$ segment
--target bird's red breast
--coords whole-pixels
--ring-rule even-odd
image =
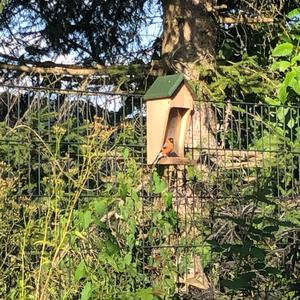
[[[174,144],[173,139],[170,138],[168,139],[167,140],[163,146],[162,150],[161,151],[164,156],[168,156],[173,150],[174,148]]]

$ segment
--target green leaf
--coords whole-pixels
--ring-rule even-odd
[[[131,264],[132,258],[131,252],[128,252],[124,257],[124,261],[125,265],[129,266]]]
[[[244,257],[248,255],[249,253],[249,248],[244,246],[245,245],[233,245],[229,248],[229,252],[230,256],[232,254],[241,255],[239,256]]]
[[[293,128],[295,124],[295,120],[292,118],[288,121],[287,125],[291,130]]]
[[[286,87],[287,87],[285,83],[283,82],[280,86],[279,90],[278,97],[280,101],[280,103],[284,104],[285,103],[287,99],[288,93],[286,89]]]
[[[100,218],[107,212],[108,203],[107,199],[101,199],[94,201],[94,207],[95,211]]]
[[[279,62],[275,62],[273,63],[271,68],[273,69],[271,70],[279,70],[281,72],[285,72],[290,66],[290,62],[288,61],[277,61]]]
[[[289,84],[290,87],[299,95],[300,95],[300,84],[299,80],[293,79]]]
[[[224,285],[230,289],[235,290],[242,290],[246,288],[251,287],[251,280],[256,276],[254,272],[250,272],[243,274],[238,277],[237,277],[232,280],[222,280],[223,285]]]
[[[139,300],[152,300],[154,299],[153,292],[152,288],[146,288],[148,289],[143,289],[139,290],[136,294]]]
[[[74,278],[76,282],[77,282],[81,281],[79,280],[85,277],[86,275],[86,269],[85,262],[82,260],[78,265],[75,272]]]
[[[129,149],[127,148],[125,148],[123,154],[125,160],[128,159],[129,155]]]
[[[300,55],[297,55],[293,57],[291,61],[291,65],[295,65],[295,62],[296,64],[299,60],[300,62]]]
[[[265,270],[266,273],[269,274],[276,275],[281,274],[281,272],[279,268],[271,267],[266,267]]]
[[[287,14],[287,17],[290,19],[292,19],[296,17],[300,17],[300,8],[295,8],[297,9],[294,9],[290,12]]]
[[[275,106],[276,106],[280,105],[280,101],[276,100],[278,99],[273,99],[267,96],[265,98],[265,102],[270,105]]]
[[[81,224],[83,228],[83,229],[87,229],[89,227],[93,220],[92,219],[92,214],[90,210],[88,210],[83,213],[83,215],[81,212],[80,218]]]
[[[105,249],[108,255],[112,256],[115,255],[119,255],[120,251],[120,249],[118,245],[114,242],[110,240],[106,240],[105,243]]]
[[[277,113],[277,117],[280,122],[284,122],[286,114],[288,113],[288,108],[280,107],[279,109],[278,107]]]
[[[154,172],[153,176],[154,186],[154,192],[156,193],[160,193],[167,189],[167,185],[165,181],[161,179],[157,173],[158,172]]]
[[[290,83],[297,75],[294,67],[291,71],[287,72],[285,77],[284,82],[283,84],[287,87]]]
[[[91,282],[87,282],[84,287],[81,293],[81,295],[80,300],[87,300],[91,298],[92,292],[92,286]]]
[[[172,203],[173,195],[171,192],[167,192],[163,194],[163,199],[165,204],[167,208],[171,208],[172,207]]]
[[[259,259],[262,260],[265,258],[266,254],[265,250],[263,249],[261,249],[257,247],[252,246],[254,247],[251,247],[249,253],[250,251],[250,255]]]
[[[291,43],[285,42],[287,43],[283,43],[276,46],[272,53],[272,56],[277,57],[290,56],[292,53],[294,47]]]

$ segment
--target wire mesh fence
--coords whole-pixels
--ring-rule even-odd
[[[287,279],[298,274],[297,256],[299,244],[299,232],[289,217],[283,218],[282,211],[294,213],[299,205],[300,132],[299,107],[233,102],[197,102],[186,142],[186,155],[193,163],[189,165],[165,166],[146,166],[145,130],[146,114],[142,95],[104,93],[38,88],[30,88],[2,85],[0,96],[1,217],[3,221],[1,237],[0,296],[26,298],[29,294],[38,299],[133,299],[171,298],[218,299],[234,284],[234,271],[240,275],[241,288],[231,299],[284,295],[285,291],[276,282],[276,274],[270,279],[267,275],[282,265]],[[249,288],[259,281],[261,288]],[[270,251],[263,249],[260,244],[267,244]],[[237,260],[239,266],[234,270],[233,264]]]

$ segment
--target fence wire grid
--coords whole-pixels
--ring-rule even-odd
[[[5,299],[24,296],[31,292],[38,299],[127,299],[133,299],[128,292],[135,293],[135,299],[145,299],[150,288],[160,300],[167,291],[176,299],[220,299],[226,288],[220,284],[220,278],[228,278],[235,257],[242,254],[231,249],[245,239],[252,243],[257,252],[253,257],[253,264],[268,260],[274,266],[284,263],[287,272],[294,273],[299,267],[295,259],[299,243],[299,231],[291,229],[283,233],[271,258],[267,257],[254,246],[263,239],[272,246],[273,228],[264,229],[255,227],[264,217],[280,221],[281,209],[279,203],[291,211],[299,207],[300,172],[300,106],[273,106],[259,103],[223,102],[196,102],[186,142],[186,155],[193,163],[189,165],[165,166],[147,166],[146,161],[146,112],[143,95],[89,92],[1,85],[0,90],[0,181],[1,199],[0,214],[3,221],[0,243],[2,261],[0,267],[0,297]],[[234,299],[262,299],[267,295],[278,297],[284,293],[272,280],[260,290],[239,293]],[[220,261],[217,257],[219,252],[226,253]],[[90,298],[83,298],[83,293],[90,293]],[[260,216],[253,220],[254,212]],[[93,280],[99,284],[92,287]]]

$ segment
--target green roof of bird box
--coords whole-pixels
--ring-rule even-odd
[[[145,101],[146,100],[152,100],[172,97],[172,96],[184,80],[184,76],[181,74],[173,74],[175,75],[170,75],[158,77],[154,82],[147,92],[144,96]]]

